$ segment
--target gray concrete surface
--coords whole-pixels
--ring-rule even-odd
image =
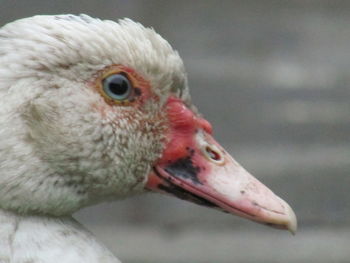
[[[230,216],[165,197],[154,195],[140,196],[113,204],[104,204],[81,211],[76,216],[126,262],[133,263],[163,262],[174,263],[190,262],[207,263],[223,263],[230,262],[243,263],[350,262],[350,208],[350,176],[350,2],[334,0],[276,1],[271,0],[225,1],[135,1],[96,1],[41,1],[37,0],[19,1],[1,1],[0,20],[2,24],[18,18],[35,14],[74,13],[87,13],[93,16],[111,19],[129,17],[153,27],[167,39],[181,54],[187,68],[193,99],[203,114],[212,122],[217,139],[252,173],[268,185],[292,205],[299,219],[300,229],[294,238],[283,232],[274,230]]]

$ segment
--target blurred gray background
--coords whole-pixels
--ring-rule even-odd
[[[88,208],[76,214],[76,218],[92,231],[125,263],[186,263],[239,263],[316,262],[320,263],[341,262],[350,262],[350,190],[350,17],[350,1],[301,0],[277,1],[247,0],[243,1],[138,1],[134,0],[116,1],[97,0],[83,1],[40,1],[36,0],[16,1],[0,1],[0,24],[36,14],[83,13],[106,19],[131,18],[154,28],[176,48],[182,56],[187,69],[193,100],[204,115],[213,124],[216,137],[240,163],[294,207],[299,220],[299,230],[296,236],[249,222],[245,220],[163,196],[149,194],[118,202]]]

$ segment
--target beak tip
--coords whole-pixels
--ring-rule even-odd
[[[295,214],[291,207],[286,203],[286,215],[287,215],[289,219],[286,225],[287,229],[289,230],[292,235],[295,235],[297,230],[297,219]]]

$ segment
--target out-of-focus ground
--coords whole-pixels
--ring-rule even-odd
[[[299,230],[296,236],[259,225],[231,216],[160,195],[146,195],[111,204],[105,204],[83,210],[75,215],[126,263],[183,263],[187,262],[208,263],[306,263],[350,262],[350,190],[350,2],[334,0],[250,1],[139,1],[133,0],[121,1],[9,1],[1,1],[0,20],[2,24],[18,18],[35,14],[84,13],[103,18],[113,19],[129,17],[154,28],[166,38],[182,55],[187,69],[193,100],[204,115],[213,124],[216,137],[240,163],[294,207],[299,220]]]

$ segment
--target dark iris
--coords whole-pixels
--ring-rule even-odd
[[[116,100],[122,101],[128,99],[131,93],[132,87],[130,82],[126,76],[122,74],[115,74],[109,76],[103,80],[103,88],[106,94],[113,99]]]

